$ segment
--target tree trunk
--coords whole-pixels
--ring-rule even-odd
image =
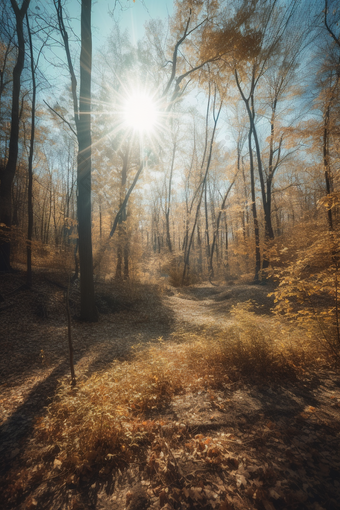
[[[171,195],[172,181],[174,165],[175,158],[177,145],[175,140],[173,147],[172,158],[172,159],[171,163],[169,181],[169,185],[167,201],[167,209],[165,214],[166,222],[166,243],[168,247],[170,253],[172,253],[172,247],[170,231],[170,215]]]
[[[13,71],[12,107],[11,114],[11,125],[8,160],[6,166],[2,171],[0,186],[0,224],[4,225],[0,230],[0,271],[9,271],[11,268],[10,260],[11,246],[10,240],[12,212],[11,190],[17,164],[19,143],[19,130],[20,110],[19,106],[21,82],[21,76],[24,65],[25,51],[25,44],[23,30],[23,20],[29,6],[30,0],[24,0],[20,10],[15,0],[10,0],[12,8],[15,14],[16,22],[16,30],[18,41],[18,52],[17,61]]]
[[[225,278],[228,279],[230,275],[229,256],[229,251],[228,232],[228,228],[227,215],[225,210],[225,261],[224,265],[225,271]]]
[[[323,153],[324,175],[325,177],[326,193],[328,197],[331,194],[332,188],[332,178],[329,161],[329,150],[328,146],[329,132],[330,104],[328,104],[326,108],[324,119],[323,142]],[[332,209],[329,204],[327,214],[328,212],[328,221],[329,231],[333,231],[333,220]]]
[[[258,222],[256,205],[255,184],[253,157],[251,138],[252,136],[252,128],[250,128],[248,138],[249,147],[250,167],[251,183],[252,211],[254,227],[255,245],[255,268],[254,281],[257,282],[259,281],[259,275],[261,268],[260,240],[259,239],[259,227]]]
[[[127,280],[129,277],[129,241],[126,237],[125,239],[124,250],[124,280]]]
[[[222,213],[225,209],[225,205],[230,192],[235,181],[236,175],[234,179],[235,180],[233,180],[224,196],[216,221],[216,225],[210,254],[209,265],[209,275],[211,279],[214,275],[213,270],[213,258],[215,247],[217,242],[217,238],[219,230]],[[228,251],[228,240],[227,225],[227,221],[225,222],[226,228],[226,254]]]
[[[206,248],[206,257],[209,264],[210,256],[210,248],[209,227],[208,209],[207,196],[207,180],[204,185],[204,200],[205,220],[205,228]]]
[[[205,186],[211,161],[213,146],[214,139],[218,121],[221,111],[223,103],[222,99],[217,113],[215,115],[215,109],[217,92],[215,89],[214,106],[214,124],[213,131],[211,137],[209,153],[205,172],[201,186],[201,191],[198,202],[195,215],[193,228],[190,236],[184,257],[184,265],[182,277],[182,284],[183,286],[186,278],[189,263],[190,255],[190,251],[193,244],[193,239],[199,214]]]
[[[77,185],[78,189],[77,204],[78,226],[79,265],[80,273],[81,311],[81,319],[87,321],[94,322],[98,320],[98,313],[95,304],[93,273],[92,237],[91,232],[92,227],[91,210],[91,83],[92,59],[91,12],[91,0],[81,0],[81,43],[80,66],[80,97],[78,106],[77,91],[77,82],[71,58],[67,32],[64,24],[61,0],[55,0],[55,4],[60,32],[64,43],[71,80],[71,90],[73,101],[74,115],[78,145],[77,166]]]
[[[79,116],[77,134],[79,148],[77,162],[77,173],[78,195],[77,205],[78,215],[79,249],[80,280],[81,300],[81,316],[82,320],[93,322],[98,320],[98,312],[95,304],[93,274],[92,241],[91,230],[92,223],[91,216],[91,79],[92,57],[91,22],[91,0],[82,0],[81,9],[81,44],[80,67],[80,87]]]
[[[129,155],[130,146],[129,143],[124,154],[120,152],[123,162],[121,177],[120,206],[121,213],[119,217],[118,224],[118,238],[117,255],[116,276],[115,274],[116,279],[121,280],[122,278],[122,269],[123,251],[124,253],[124,278],[127,279],[128,277],[128,248],[126,248],[127,239],[126,224],[127,215],[126,206],[122,209],[122,195],[126,195],[126,188],[127,174]]]
[[[26,12],[26,20],[29,38],[31,68],[33,92],[32,101],[31,126],[31,134],[28,169],[28,220],[27,243],[27,271],[26,282],[28,287],[32,287],[32,243],[31,245],[33,228],[33,197],[32,193],[33,189],[33,161],[34,147],[35,125],[36,90],[35,70],[32,40],[28,17]]]

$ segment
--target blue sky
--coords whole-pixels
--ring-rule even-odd
[[[173,0],[129,0],[92,0],[92,27],[93,59],[98,51],[103,49],[109,36],[118,22],[122,31],[127,30],[130,36],[130,40],[134,45],[144,34],[144,24],[151,19],[167,19],[173,12]],[[61,76],[68,80],[69,78],[64,50],[61,45],[53,45],[50,51],[45,48],[44,53],[47,60],[40,58],[40,65],[42,70],[51,83],[54,96],[58,96],[65,83]],[[69,31],[71,50],[76,74],[79,70],[79,50],[80,26],[81,0],[64,0],[64,16],[70,15],[70,24],[74,33],[78,38],[78,43],[74,41],[71,31]],[[45,11],[54,13],[53,3],[44,4],[44,0],[32,0],[30,9],[32,14]],[[57,72],[54,65],[59,65]]]
[[[134,3],[133,0],[120,0],[120,5],[118,1],[116,7],[114,14],[114,19],[120,23],[121,28],[129,31],[132,43],[136,43],[144,34],[144,24],[151,19],[155,19],[160,18],[164,19],[173,13],[173,0],[136,0]],[[114,0],[93,0],[92,14],[93,42],[95,47],[100,39],[103,43],[103,38],[109,34],[113,26],[112,17],[108,14],[114,4]]]
[[[131,41],[134,45],[144,34],[144,26],[147,21],[158,18],[165,19],[173,13],[173,0],[134,0],[122,0],[116,2],[116,6],[112,18],[111,14],[116,0],[92,0],[92,28],[93,46],[94,52],[98,49],[102,47],[114,26],[114,21],[118,22],[123,30],[127,29],[130,35]],[[71,15],[75,17],[80,17],[80,4],[79,0],[70,0],[65,4]]]

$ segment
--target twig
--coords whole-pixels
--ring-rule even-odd
[[[76,132],[70,123],[61,115],[55,110],[44,100],[43,101],[50,110],[56,115],[65,123],[66,123],[71,130],[74,135],[77,136],[77,134]]]

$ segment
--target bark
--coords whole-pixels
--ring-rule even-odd
[[[211,255],[210,248],[209,225],[208,209],[207,196],[207,182],[205,182],[204,189],[204,200],[205,220],[205,228],[206,248],[206,255],[208,262],[210,259],[210,253]]]
[[[205,173],[203,178],[201,187],[201,191],[197,205],[194,223],[188,243],[184,258],[184,265],[182,277],[182,285],[184,284],[189,264],[190,252],[193,242],[194,234],[196,227],[197,223],[203,195],[205,185],[207,178],[212,156],[213,144],[218,121],[221,112],[223,101],[221,101],[216,117],[215,114],[215,107],[217,91],[215,89],[214,106],[214,125],[210,143],[210,147],[209,152]]]
[[[213,257],[217,240],[219,230],[220,222],[222,215],[222,214],[225,209],[225,205],[228,197],[236,178],[236,175],[234,179],[228,188],[224,196],[216,221],[216,226],[212,243],[210,256],[209,263],[209,273],[211,279],[213,276]],[[226,222],[226,255],[228,252],[228,243],[227,224],[227,220]]]
[[[114,220],[113,225],[110,232],[108,241],[104,244],[97,255],[97,259],[93,267],[97,267],[101,260],[108,245],[109,240],[111,239],[115,232],[119,223],[121,216],[127,205],[130,196],[144,167],[144,162],[142,162],[129,189],[126,194],[122,204]]]
[[[71,385],[74,386],[76,385],[76,379],[74,367],[74,352],[72,340],[71,316],[70,311],[69,300],[69,296],[70,282],[69,282],[66,293],[65,298],[66,309],[68,325],[68,334],[69,356],[70,363],[71,381]]]
[[[123,256],[124,258],[124,279],[127,279],[129,275],[128,266],[128,259],[129,253],[126,226],[127,215],[126,206],[122,210],[122,211],[118,221],[118,237],[117,258],[116,273],[115,277],[118,279],[122,279],[122,268]],[[121,196],[122,192],[126,195],[126,189],[127,173],[129,157],[129,152],[130,148],[129,143],[125,153],[126,154],[120,153],[123,163],[122,167],[121,180]],[[122,195],[120,198],[120,208],[122,205]]]
[[[91,322],[98,321],[98,313],[95,303],[93,273],[92,236],[91,231],[92,224],[91,213],[91,83],[92,59],[91,12],[91,0],[81,0],[81,43],[80,66],[80,90],[79,107],[76,90],[77,83],[71,58],[67,33],[64,24],[61,0],[54,0],[55,7],[57,12],[59,27],[64,44],[71,78],[71,88],[78,145],[77,168],[77,179],[78,195],[77,199],[78,233],[81,305],[81,319]]]
[[[92,224],[91,213],[91,80],[92,58],[91,15],[91,0],[82,0],[81,9],[81,43],[80,66],[80,87],[79,116],[77,133],[79,149],[78,153],[77,166],[78,200],[77,199],[79,243],[80,286],[81,294],[81,316],[82,320],[93,322],[98,320],[98,312],[95,304],[93,274],[92,242],[91,229]]]
[[[200,223],[198,220],[197,229],[197,236],[198,254],[198,270],[201,275],[203,271],[203,269],[202,242],[201,238],[200,227]]]
[[[11,247],[10,238],[12,215],[12,206],[11,195],[12,185],[16,170],[18,156],[19,138],[20,104],[21,74],[24,66],[25,52],[25,43],[23,31],[23,21],[29,6],[30,0],[24,0],[20,10],[15,0],[11,0],[11,5],[15,15],[16,21],[16,30],[18,42],[18,52],[16,64],[13,71],[12,105],[11,116],[11,126],[9,148],[9,153],[7,163],[1,174],[0,191],[0,226],[0,244],[0,271],[9,271],[11,268],[10,259]]]
[[[31,287],[32,283],[32,248],[33,218],[33,161],[34,148],[35,126],[36,91],[35,69],[34,62],[34,58],[32,40],[28,17],[26,12],[26,20],[29,38],[30,56],[31,63],[32,85],[33,88],[32,95],[31,130],[31,135],[29,156],[28,169],[28,220],[27,243],[27,271],[26,282],[28,287]]]
[[[165,216],[166,220],[166,242],[170,253],[172,253],[172,246],[170,232],[170,213],[171,197],[172,181],[174,165],[177,145],[175,140],[173,147],[172,159],[171,163],[169,181],[169,185],[167,201],[167,208]]]
[[[230,276],[229,257],[229,250],[228,231],[228,225],[226,211],[225,214],[225,266],[224,264],[225,270],[225,276],[227,280]]]
[[[329,145],[328,141],[329,137],[329,129],[330,107],[329,103],[326,108],[324,119],[323,142],[323,155],[324,173],[325,177],[326,193],[328,197],[331,193],[332,189],[332,179],[329,161]],[[328,212],[327,210],[328,218],[328,222],[329,230],[333,232],[333,219],[332,210],[330,206],[328,206]]]
[[[5,72],[9,55],[13,48],[12,44],[13,36],[14,35],[10,35],[6,48],[5,53],[3,56],[2,65],[2,69],[0,69],[0,115],[1,117],[2,96],[7,86],[13,80],[9,79],[5,81],[4,76],[5,78]]]
[[[251,188],[252,206],[251,205],[254,226],[255,246],[255,266],[254,281],[257,282],[259,281],[259,276],[261,268],[260,240],[259,237],[259,227],[258,223],[256,203],[255,186],[254,165],[253,161],[252,142],[252,131],[250,127],[248,138],[249,149],[250,165],[251,184]]]

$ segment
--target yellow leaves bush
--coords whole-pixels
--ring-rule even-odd
[[[321,348],[326,347],[338,360],[340,349],[339,306],[339,260],[340,246],[337,234],[325,230],[315,232],[309,236],[309,242],[297,251],[294,262],[288,261],[284,267],[276,271],[275,275],[280,281],[279,287],[273,294],[275,298],[275,313],[284,315],[305,329],[309,334],[318,338]]]

